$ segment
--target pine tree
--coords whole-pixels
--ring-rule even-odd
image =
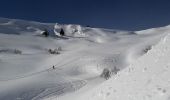
[[[61,27],[60,35],[63,36],[65,35],[65,33],[63,29]]]
[[[42,32],[42,36],[43,35],[46,37],[50,36],[49,35],[49,33],[46,29]]]

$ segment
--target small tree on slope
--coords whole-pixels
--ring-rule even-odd
[[[49,35],[49,33],[46,29],[42,32],[42,36],[43,35],[46,37],[50,36]]]
[[[65,33],[63,29],[61,27],[60,35],[63,36],[65,35]]]

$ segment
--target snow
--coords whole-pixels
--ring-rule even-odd
[[[118,74],[91,91],[81,98],[81,100],[169,100],[170,98],[170,81],[169,77],[170,71],[169,67],[170,67],[169,57],[170,53],[170,44],[169,46],[170,40],[170,34],[169,34],[163,38],[162,39],[157,45],[152,47],[153,48],[149,52],[138,59],[136,61],[126,68],[118,73]]]
[[[84,36],[82,27],[79,25],[71,25],[73,24],[67,25],[63,25],[56,23],[54,27],[54,31],[56,35],[59,35],[61,28],[63,29],[67,36],[75,36],[73,37],[77,36],[76,37],[80,36]]]
[[[125,31],[108,29],[84,27],[80,25],[68,25],[48,23],[41,23],[37,22],[13,19],[0,18],[0,100],[74,100],[170,100],[169,87],[169,65],[170,67],[169,58],[170,48],[169,44],[170,40],[170,27],[168,26],[163,27],[131,32],[132,31]],[[114,73],[110,79],[106,80],[100,76],[105,68],[108,69]],[[48,49],[54,50],[58,50],[58,48],[62,48],[58,52],[61,54],[50,54]],[[46,29],[50,34],[50,37],[45,37],[40,34]],[[60,37],[59,33],[62,27],[67,36]]]

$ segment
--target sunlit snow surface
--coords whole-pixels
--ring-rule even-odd
[[[170,37],[168,34],[170,30],[169,26],[133,32],[107,29],[84,27],[77,25],[65,25],[49,23],[48,24],[28,21],[0,18],[0,100],[78,100],[170,100],[169,84],[170,80],[169,79],[169,64],[170,48],[169,44]],[[107,81],[100,76],[104,68],[108,68],[110,70],[114,70],[114,68],[120,69],[119,73],[113,76]],[[53,50],[61,47],[60,54],[50,54],[47,50],[52,49]],[[46,29],[49,31],[50,35],[49,37],[42,36],[41,33]],[[63,28],[66,34],[64,37],[59,36],[60,28]],[[54,65],[56,69],[52,69]]]

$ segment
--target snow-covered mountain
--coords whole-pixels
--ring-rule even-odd
[[[169,73],[169,59],[170,51],[169,42],[170,38],[169,34],[170,30],[170,26],[163,27],[131,32],[132,31],[126,31],[106,29],[85,27],[78,25],[66,25],[50,23],[43,23],[12,19],[0,18],[0,100],[78,100],[170,100],[169,83],[170,81],[168,77]],[[104,69],[108,69],[112,73],[112,77],[108,80],[105,80],[101,75]],[[41,34],[45,29],[50,33],[49,37],[45,37]],[[59,33],[62,28],[67,36],[60,36]]]

